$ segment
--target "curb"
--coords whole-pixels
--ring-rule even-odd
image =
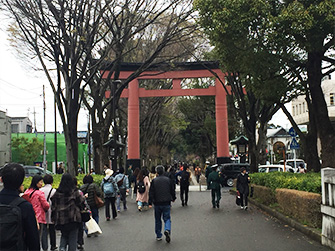
[[[266,212],[280,221],[299,231],[315,241],[321,243],[321,233],[312,228],[305,226],[297,221],[269,207],[264,205],[249,197],[249,202],[255,206]],[[236,195],[235,191],[230,190],[230,194]]]

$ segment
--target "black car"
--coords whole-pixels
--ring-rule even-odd
[[[223,178],[224,182],[227,186],[232,187],[234,183],[233,180],[237,178],[238,174],[240,173],[240,169],[243,167],[245,167],[248,173],[250,170],[250,165],[247,163],[228,163],[220,165],[220,171],[223,176]]]
[[[53,173],[47,170],[46,171],[45,173],[44,169],[38,166],[23,166],[23,167],[25,171],[25,175],[26,177],[35,176],[33,175],[37,174],[44,176],[42,175],[47,174],[53,175]]]

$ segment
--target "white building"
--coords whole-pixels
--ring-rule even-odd
[[[290,145],[292,138],[284,128],[280,127],[281,128],[273,129],[267,129],[267,150],[268,150],[271,157],[270,163],[276,163],[280,160],[275,159],[275,155],[279,153],[278,152],[283,150],[283,147],[285,147],[285,153],[287,154],[290,148]]]
[[[330,77],[324,80],[323,80],[321,85],[324,95],[328,110],[329,117],[333,124],[334,127],[335,125],[335,80],[330,79]],[[308,127],[309,121],[308,108],[306,103],[305,96],[302,95],[293,100],[292,101],[292,114],[293,118],[298,125],[307,125]],[[318,140],[318,144],[319,154],[320,154],[321,145],[320,140]]]
[[[293,100],[292,101],[292,115],[295,121],[298,125],[308,125],[309,123],[308,109],[307,104],[305,98],[306,97],[302,95]],[[327,79],[326,79],[322,81],[322,85],[321,85],[325,98],[325,99],[327,105],[329,117],[330,117],[331,121],[335,121],[335,80]]]
[[[0,166],[2,166],[6,163],[10,162],[11,160],[11,118],[7,116],[5,112],[1,111],[0,112]]]
[[[32,131],[32,123],[28,117],[12,117],[11,130],[12,133],[31,133]]]

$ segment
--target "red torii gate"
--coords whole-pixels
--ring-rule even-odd
[[[144,72],[138,77],[130,82],[127,89],[124,89],[120,98],[128,98],[128,149],[127,166],[140,167],[140,138],[139,115],[139,98],[150,97],[183,96],[215,96],[216,128],[217,156],[217,164],[230,162],[229,151],[228,120],[227,112],[226,91],[218,79],[219,77],[223,82],[226,76],[219,68],[217,62],[189,62],[185,63],[174,63],[174,68],[167,71],[159,71],[159,65],[155,65],[155,67]],[[181,89],[181,80],[191,78],[199,78],[214,77],[213,72],[218,76],[215,81],[215,85],[205,89]],[[147,90],[139,87],[139,79],[172,79],[173,89]],[[126,80],[141,64],[130,63],[121,65],[121,71],[119,77],[120,80]],[[104,79],[108,77],[108,71],[103,74]],[[106,97],[109,97],[110,92],[106,91]]]

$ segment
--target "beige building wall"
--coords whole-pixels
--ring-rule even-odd
[[[2,166],[6,163],[10,162],[11,160],[11,121],[10,117],[7,116],[5,112],[1,111],[0,112],[0,166]]]

